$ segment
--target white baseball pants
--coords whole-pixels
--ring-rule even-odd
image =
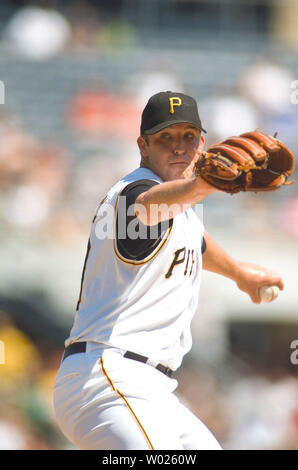
[[[70,441],[80,449],[91,450],[186,450],[221,449],[220,445],[204,424],[185,407],[173,393],[178,384],[176,380],[168,377],[151,366],[131,359],[125,358],[119,350],[112,348],[101,348],[97,346],[89,349],[84,353],[77,353],[66,358],[61,364],[56,379],[53,398],[56,418],[61,430]]]

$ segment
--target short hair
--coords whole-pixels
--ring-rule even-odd
[[[146,134],[142,134],[141,136],[145,141],[148,146],[149,144],[149,136]]]

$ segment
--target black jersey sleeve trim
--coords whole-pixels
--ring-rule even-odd
[[[201,253],[203,254],[206,250],[207,247],[205,238],[203,236],[202,240],[201,249]]]
[[[131,261],[140,262],[149,257],[158,247],[168,233],[173,224],[173,219],[162,222],[154,226],[146,226],[140,222],[133,212],[133,206],[138,196],[152,187],[159,183],[152,180],[138,180],[126,186],[119,195],[121,197],[121,204],[118,205],[116,220],[116,246],[117,250],[123,259]]]

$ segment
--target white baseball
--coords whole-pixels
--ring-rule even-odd
[[[276,299],[278,296],[280,292],[279,288],[276,286],[261,286],[263,287],[259,288],[259,295],[262,302],[266,302],[268,303]]]

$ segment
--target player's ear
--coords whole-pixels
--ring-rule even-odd
[[[205,138],[203,134],[201,134],[200,139],[199,150],[202,151],[204,147],[205,143]]]
[[[143,158],[148,156],[147,147],[147,143],[144,137],[140,136],[139,136],[137,140],[137,142],[140,152]]]

